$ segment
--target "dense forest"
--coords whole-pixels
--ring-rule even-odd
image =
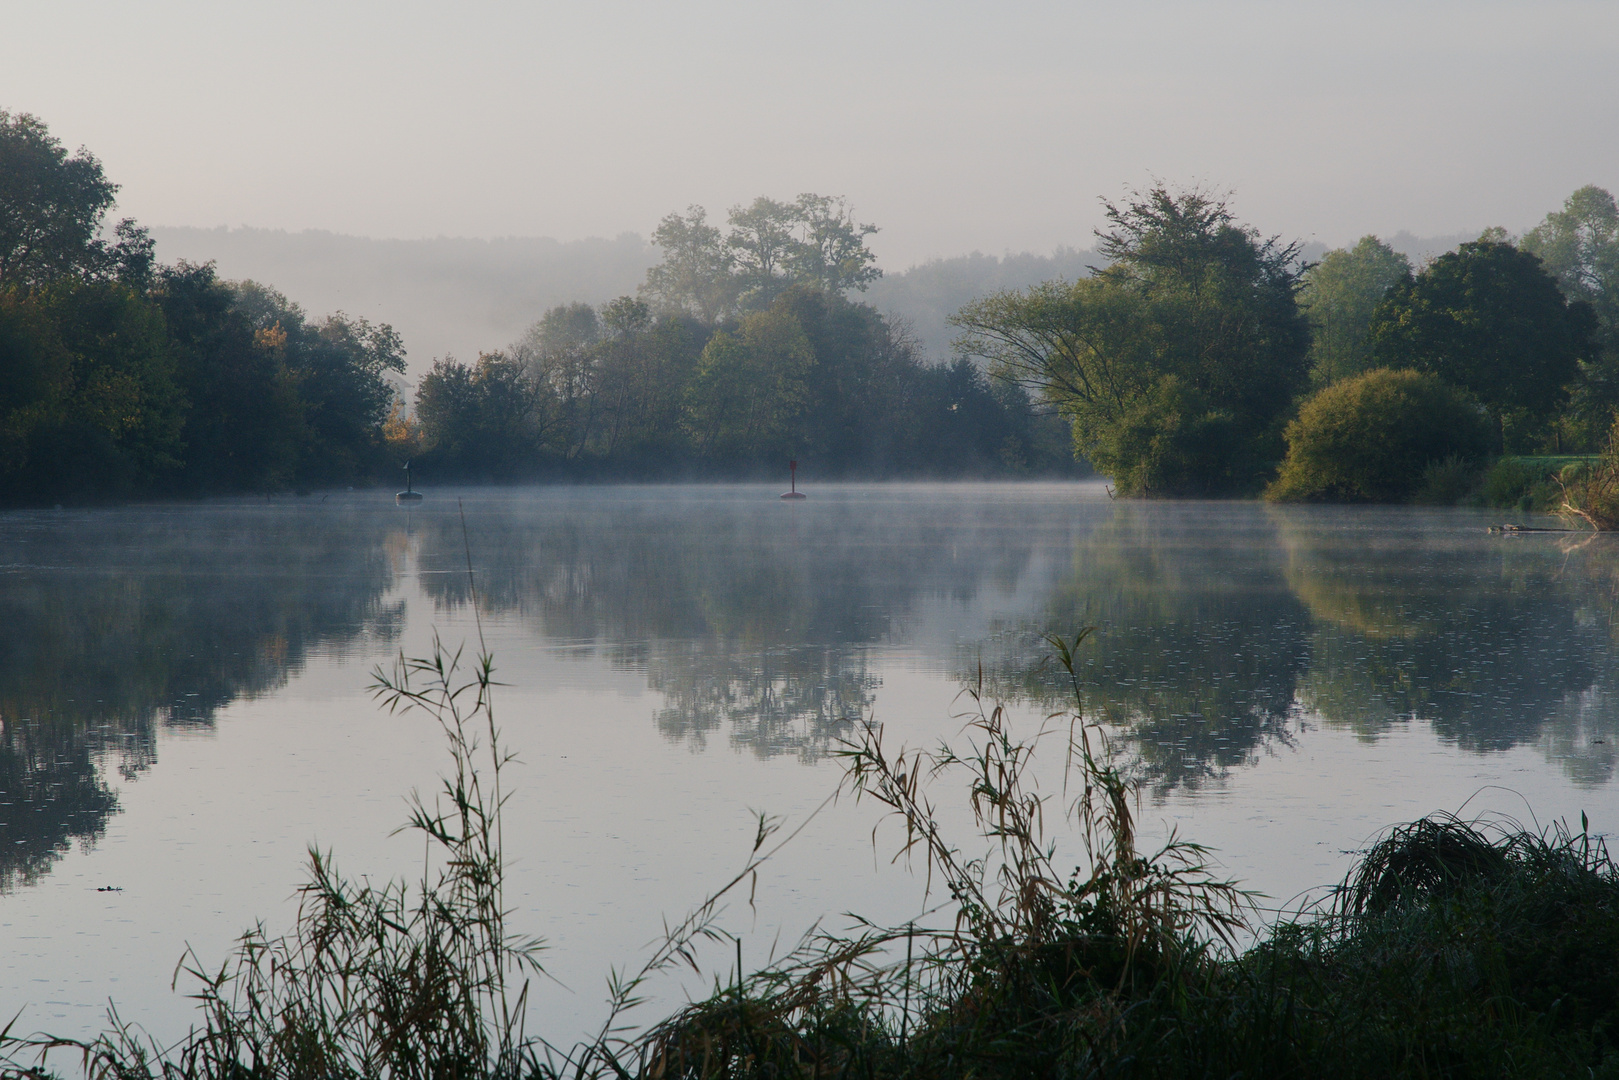
[[[779,475],[785,458],[801,459],[819,476],[985,476],[1074,471],[1065,424],[1035,409],[1027,392],[1007,381],[993,381],[969,359],[930,365],[910,335],[871,306],[847,299],[880,275],[864,239],[876,228],[858,223],[839,201],[806,194],[791,204],[763,198],[730,213],[728,231],[708,223],[701,207],[666,218],[655,235],[664,261],[650,269],[638,297],[623,296],[597,309],[580,302],[551,308],[514,346],[467,363],[441,358],[420,382],[408,435],[428,473],[498,479],[562,473],[575,476]]]
[[[999,293],[965,305],[955,316],[963,350],[1056,408],[1070,421],[1076,448],[1127,495],[1267,494],[1278,499],[1453,502],[1495,487],[1496,502],[1524,499],[1491,463],[1523,455],[1597,455],[1601,462],[1567,462],[1553,478],[1556,509],[1604,528],[1619,504],[1619,213],[1611,193],[1587,186],[1516,241],[1497,228],[1418,267],[1375,236],[1308,263],[1297,247],[1236,221],[1225,199],[1207,192],[1157,187],[1106,207],[1108,226],[1098,234],[1106,266],[1088,277]]]
[[[0,500],[35,503],[170,494],[274,490],[361,482],[390,463],[382,429],[397,398],[396,379],[404,367],[403,344],[390,328],[337,314],[314,321],[274,290],[256,284],[221,282],[210,266],[157,265],[148,232],[127,218],[102,235],[117,189],[87,150],[70,156],[37,118],[0,112]]]
[[[403,339],[389,326],[337,313],[314,319],[266,283],[223,280],[210,263],[159,264],[149,231],[130,220],[108,222],[117,189],[87,149],[70,154],[37,118],[0,112],[0,500],[17,503],[296,490],[387,482],[410,460],[425,481],[735,478],[775,475],[793,457],[815,478],[1065,475],[1095,466],[1121,494],[1454,502],[1467,497],[1561,509],[1603,527],[1605,499],[1619,507],[1619,210],[1608,191],[1587,186],[1520,238],[1495,229],[1420,264],[1376,236],[1308,260],[1304,249],[1237,221],[1221,195],[1159,186],[1109,204],[1095,251],[985,267],[932,263],[906,287],[953,304],[954,358],[935,363],[911,327],[865,300],[883,276],[867,240],[878,231],[835,197],[759,198],[712,222],[702,206],[666,216],[651,237],[659,257],[632,296],[551,306],[515,342],[466,360],[443,355],[409,388]],[[1526,455],[1561,455],[1556,473],[1522,464]],[[973,296],[967,283],[999,276],[1007,288]]]
[[[812,195],[786,205],[765,199],[733,214],[728,236],[694,215],[669,218],[656,236],[665,260],[648,272],[642,299],[625,296],[601,308],[570,304],[548,311],[520,342],[467,363],[440,358],[412,395],[404,384],[405,344],[392,328],[339,313],[313,319],[267,284],[223,281],[210,264],[158,264],[149,232],[131,220],[106,221],[117,190],[91,152],[69,153],[34,116],[0,113],[0,499],[14,503],[304,489],[390,480],[412,458],[424,477],[460,480],[660,478],[778,474],[794,456],[815,476],[1011,475],[1076,469],[1060,419],[1036,409],[1022,389],[992,382],[973,363],[928,364],[904,329],[847,297],[881,274],[864,242],[875,227],[855,224],[841,201]]]

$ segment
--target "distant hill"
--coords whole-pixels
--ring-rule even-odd
[[[161,260],[215,261],[222,277],[252,279],[274,287],[316,316],[337,310],[391,324],[404,336],[413,377],[425,371],[436,356],[452,355],[466,360],[513,342],[550,307],[577,300],[595,304],[634,292],[658,257],[657,249],[636,234],[562,242],[547,238],[379,240],[317,231],[291,232],[251,228],[154,227],[152,231]],[[890,270],[857,298],[908,322],[931,360],[948,359],[953,333],[946,318],[972,298],[1057,278],[1073,280],[1101,261],[1092,250],[1063,247],[1049,255],[977,253],[933,259],[898,272]],[[1417,262],[1450,249],[1473,234],[1422,239],[1402,231],[1388,242]],[[1312,242],[1302,254],[1317,260],[1326,247]]]
[[[635,234],[568,242],[545,238],[378,240],[319,231],[290,232],[252,228],[155,227],[152,231],[161,260],[215,261],[222,277],[252,280],[273,286],[315,316],[337,310],[392,324],[404,336],[413,375],[425,370],[435,357],[451,354],[466,360],[513,342],[551,306],[576,301],[596,303],[634,292],[658,257],[657,249]],[[860,299],[909,322],[931,359],[946,359],[952,334],[945,318],[968,300],[1002,289],[1018,288],[1054,278],[1083,277],[1095,254],[1065,247],[1049,256],[1014,254],[998,257],[980,253],[933,260],[878,280]]]
[[[567,242],[545,238],[380,240],[317,231],[291,232],[250,228],[155,227],[152,231],[160,260],[215,261],[222,277],[254,280],[272,286],[316,316],[337,310],[391,324],[403,335],[413,376],[426,370],[434,357],[450,354],[470,361],[481,350],[498,349],[517,339],[548,307],[577,300],[595,303],[634,291],[658,256],[657,250],[635,234]]]
[[[884,312],[907,320],[932,360],[948,358],[954,332],[947,322],[948,316],[973,299],[1004,290],[1021,288],[1058,278],[1072,280],[1089,275],[1090,266],[1100,261],[1095,252],[1064,247],[1047,257],[1026,253],[998,257],[979,253],[931,260],[898,273],[886,273],[858,298]]]

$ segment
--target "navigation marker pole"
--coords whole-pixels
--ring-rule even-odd
[[[807,496],[803,493],[796,492],[796,470],[797,464],[796,460],[790,460],[789,464],[791,473],[791,490],[787,493],[783,493],[779,498],[783,500],[804,500]]]

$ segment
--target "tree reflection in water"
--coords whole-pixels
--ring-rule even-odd
[[[37,880],[76,842],[88,847],[102,835],[118,801],[103,772],[111,766],[131,781],[154,762],[159,728],[210,728],[218,710],[238,699],[255,697],[281,687],[316,645],[342,646],[364,636],[392,640],[403,617],[403,604],[382,599],[392,580],[382,541],[391,519],[379,516],[301,515],[286,505],[244,504],[166,509],[7,515],[0,527],[0,565],[7,567],[0,599],[0,791],[0,892]]]
[[[1615,545],[1575,537],[1491,538],[1478,514],[1405,508],[1268,507],[1253,503],[1113,503],[1070,505],[901,495],[893,508],[851,502],[786,516],[743,500],[576,499],[564,512],[483,514],[473,525],[485,605],[526,618],[547,641],[580,644],[645,677],[666,699],[653,718],[665,735],[702,747],[718,736],[761,755],[822,756],[848,721],[869,710],[881,678],[870,648],[894,644],[932,653],[971,683],[982,660],[989,694],[1058,709],[1068,693],[1042,661],[1047,633],[1099,627],[1084,656],[1088,714],[1113,726],[1137,761],[1140,774],[1161,792],[1210,784],[1292,742],[1304,725],[1325,722],[1373,739],[1397,725],[1419,722],[1464,751],[1482,754],[1535,744],[1583,784],[1611,777],[1619,687],[1614,686]],[[949,602],[965,624],[979,618],[983,590],[1014,591],[1030,569],[1065,548],[1064,568],[1023,615],[971,631],[967,645],[911,625],[927,602]],[[437,574],[422,581],[442,606],[466,603],[465,575]],[[461,560],[458,523],[446,520],[435,547]]]
[[[700,748],[722,733],[731,746],[765,757],[789,753],[809,762],[823,758],[856,719],[869,712],[879,681],[869,651],[905,635],[905,624],[923,597],[944,597],[968,607],[983,585],[1016,582],[1034,550],[1026,522],[1002,513],[993,502],[938,496],[906,503],[904,488],[885,492],[873,503],[857,499],[786,507],[773,500],[700,490],[686,498],[643,495],[635,502],[576,498],[565,510],[491,513],[468,505],[481,602],[489,613],[523,616],[546,640],[579,644],[644,677],[665,699],[652,718],[664,736]],[[422,550],[445,552],[442,567],[425,562],[422,586],[442,608],[470,602],[465,576],[446,572],[460,554],[459,521],[443,521]]]
[[[1384,513],[1347,530],[1331,515],[1303,508],[1273,509],[1287,562],[1286,577],[1314,618],[1310,671],[1297,688],[1301,705],[1321,719],[1371,739],[1399,724],[1422,721],[1444,741],[1481,754],[1537,743],[1581,783],[1603,782],[1612,775],[1612,743],[1616,733],[1612,604],[1616,546],[1582,537],[1488,537],[1476,522],[1440,524],[1424,513]]]
[[[879,679],[869,670],[863,650],[807,646],[740,655],[722,639],[699,644],[671,645],[647,667],[649,686],[665,695],[666,705],[656,713],[657,728],[667,737],[703,748],[711,735],[725,727],[731,745],[747,749],[762,758],[791,753],[808,762],[819,760],[868,712]]]
[[[891,646],[922,665],[975,680],[981,659],[990,694],[1058,709],[1068,693],[1043,659],[1046,633],[1100,628],[1083,653],[1088,714],[1111,724],[1158,792],[1208,785],[1292,741],[1306,724],[1332,724],[1368,739],[1416,722],[1467,753],[1536,746],[1580,784],[1610,783],[1619,739],[1619,542],[1608,536],[1488,537],[1478,514],[1398,508],[1267,507],[1252,503],[1107,502],[1066,487],[904,487],[845,490],[792,508],[747,489],[596,489],[469,493],[467,513],[481,603],[565,654],[590,655],[642,676],[661,697],[648,719],[670,741],[818,761],[873,703]],[[397,574],[414,566],[420,588],[439,610],[469,603],[461,522],[451,499],[412,516],[355,498],[350,506],[296,502],[7,516],[0,525],[0,889],[36,879],[74,842],[93,843],[117,805],[108,769],[134,777],[151,764],[164,727],[208,727],[223,706],[279,688],[315,648],[372,647],[398,638],[405,606],[391,591]]]
[[[1110,520],[1074,545],[1070,568],[1035,620],[1000,627],[977,652],[961,649],[962,679],[975,679],[980,655],[990,694],[1054,710],[1066,708],[1073,694],[1063,674],[1045,660],[1047,633],[1071,634],[1083,625],[1099,628],[1081,651],[1085,716],[1108,725],[1136,761],[1137,775],[1159,793],[1216,782],[1230,769],[1249,763],[1271,745],[1291,739],[1295,684],[1308,665],[1308,615],[1283,581],[1273,525],[1244,504],[1118,503]]]
[[[982,656],[990,694],[1057,709],[1067,701],[1068,687],[1044,664],[1044,634],[1096,625],[1084,662],[1087,716],[1110,724],[1137,759],[1140,775],[1159,792],[1209,783],[1291,739],[1301,723],[1325,722],[1374,739],[1397,725],[1420,722],[1460,749],[1482,754],[1535,744],[1579,784],[1602,784],[1612,779],[1619,731],[1614,612],[1619,611],[1619,546],[1604,538],[1490,537],[1477,515],[1396,508],[1258,507],[1251,504],[1126,504],[1075,547],[1071,570],[1039,617],[1001,628],[979,645],[961,650],[960,675],[970,681]]]

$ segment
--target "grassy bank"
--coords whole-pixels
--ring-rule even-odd
[[[1249,894],[1213,873],[1204,848],[1176,836],[1153,851],[1138,846],[1132,788],[1099,731],[1080,720],[1072,654],[1085,637],[1052,645],[1073,682],[1077,708],[1020,737],[997,704],[981,700],[955,749],[891,750],[875,725],[845,748],[843,791],[891,820],[899,854],[928,876],[940,906],[912,923],[813,936],[768,970],[716,972],[712,995],[646,1027],[627,1018],[651,980],[726,940],[719,908],[784,841],[765,818],[742,868],[681,920],[639,968],[613,979],[609,1018],[593,1039],[558,1047],[524,1031],[526,988],[543,959],[536,942],[510,934],[501,892],[501,749],[487,656],[465,669],[443,652],[378,675],[376,690],[390,708],[425,711],[444,729],[453,762],[435,801],[417,803],[412,819],[439,868],[413,885],[355,885],[314,852],[300,921],[283,937],[252,930],[225,965],[188,964],[201,1005],[197,1029],[177,1046],[156,1046],[117,1024],[90,1043],[3,1034],[4,1076],[189,1077],[1121,1077],[1619,1077],[1619,869],[1587,826],[1539,831],[1438,817],[1389,829],[1322,904],[1293,918],[1260,926]],[[948,836],[933,810],[938,797],[967,798],[977,827],[966,839]],[[1044,794],[1031,779],[1035,756],[1066,766],[1060,794]],[[1046,820],[1069,817],[1082,850],[1059,855]]]

